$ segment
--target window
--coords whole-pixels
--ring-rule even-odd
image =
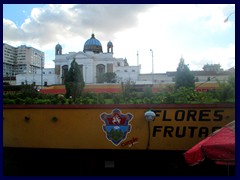
[[[101,78],[102,76],[105,72],[105,65],[101,64],[98,64],[96,67],[96,79],[98,83],[101,82]]]

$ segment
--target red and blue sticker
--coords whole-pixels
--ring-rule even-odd
[[[106,138],[116,146],[117,146],[123,141],[127,138],[127,134],[130,132],[131,132],[132,127],[130,123],[129,122],[133,119],[133,115],[130,113],[123,114],[120,109],[113,109],[111,113],[109,114],[105,112],[101,114],[100,113],[100,118],[104,123],[104,125],[102,127],[103,130],[106,134]]]

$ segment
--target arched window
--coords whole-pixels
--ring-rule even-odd
[[[62,80],[62,84],[65,84],[65,80],[68,70],[68,65],[64,65],[63,67],[62,65],[62,78],[61,76]]]
[[[98,83],[101,77],[105,72],[105,65],[101,64],[98,64],[96,67],[96,79]]]

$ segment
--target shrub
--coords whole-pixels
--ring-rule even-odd
[[[16,98],[15,100],[15,104],[24,104],[26,102],[24,100],[20,98]]]
[[[25,104],[34,104],[34,100],[32,98],[28,97],[25,99]]]
[[[15,100],[13,99],[3,99],[3,104],[16,104]]]

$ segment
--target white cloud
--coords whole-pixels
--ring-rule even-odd
[[[154,72],[176,71],[181,55],[189,65],[191,69],[199,70],[203,67],[204,63],[220,63],[224,70],[235,64],[235,48],[234,44],[228,45],[216,44],[216,40],[225,34],[234,24],[230,21],[224,24],[223,21],[228,14],[235,10],[235,5],[220,5],[222,4],[206,5],[185,4],[177,5],[168,4],[136,5],[126,5],[120,4],[112,5],[104,4],[93,5],[87,4],[75,5],[73,4],[69,5],[54,4],[47,5],[42,8],[36,8],[32,9],[31,13],[21,26],[17,27],[15,23],[10,20],[3,19],[3,40],[13,45],[18,44],[26,44],[40,49],[46,52],[46,66],[53,65],[52,60],[54,57],[54,49],[56,44],[59,43],[63,46],[63,53],[82,51],[85,42],[90,36],[93,31],[96,38],[100,40],[105,51],[107,42],[111,40],[114,46],[114,56],[128,59],[130,65],[137,65],[137,51],[139,51],[139,60],[142,65],[142,72],[150,73],[152,68],[152,58],[150,49],[153,49],[154,61]]]
[[[3,18],[3,24],[6,29],[8,28],[11,29],[17,29],[17,27],[15,23],[10,20]]]

